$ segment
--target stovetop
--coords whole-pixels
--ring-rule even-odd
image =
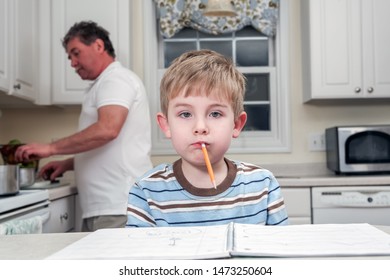
[[[7,196],[1,196],[0,199],[0,213],[8,212],[9,211],[20,208],[30,205],[45,201],[49,199],[49,194],[48,190],[39,190],[35,189],[37,190],[20,190],[18,194]]]

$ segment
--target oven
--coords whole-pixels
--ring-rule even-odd
[[[49,198],[48,190],[20,190],[17,194],[13,195],[3,196],[0,197],[0,229],[2,234],[10,234],[10,227],[14,226],[17,227],[21,221],[30,222],[36,219],[35,222],[38,220],[41,224],[38,228],[42,228],[42,232],[47,232],[47,223],[50,217],[49,204],[50,203]],[[20,233],[28,233],[28,226],[24,225],[25,229],[14,229]]]
[[[390,186],[334,186],[329,187],[312,187],[312,218],[313,224],[336,223],[368,223],[374,225],[381,225],[390,226]]]

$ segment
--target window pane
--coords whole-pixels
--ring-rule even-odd
[[[270,98],[269,75],[268,73],[263,74],[263,73],[259,74],[244,74],[247,79],[246,87],[247,87],[245,95],[245,101],[269,101]]]
[[[237,54],[236,61],[237,65],[242,67],[249,66],[268,66],[269,62],[268,53],[269,52],[268,47],[268,40],[238,40],[236,43],[236,50]]]
[[[268,105],[245,105],[244,108],[247,114],[248,118],[243,130],[246,131],[270,131],[270,106]]]
[[[172,61],[183,53],[187,51],[196,49],[196,43],[195,41],[193,42],[164,42],[164,66],[166,69],[170,65]]]
[[[231,41],[201,41],[200,44],[200,49],[210,49],[215,51],[227,57],[233,58],[232,57],[232,45]]]

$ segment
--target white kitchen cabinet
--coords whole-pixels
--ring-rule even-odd
[[[75,195],[71,195],[55,200],[51,201],[49,205],[50,213],[50,217],[45,229],[45,232],[50,233],[57,233],[73,231],[75,227]]]
[[[0,85],[3,91],[11,95],[35,102],[38,92],[38,52],[38,0],[16,0],[12,1],[4,0],[0,0],[1,9],[0,14],[2,26],[0,28],[0,38],[1,42],[0,47]]]
[[[302,12],[302,56],[304,101],[319,99],[390,98],[390,34],[387,29],[390,23],[388,12],[390,8],[390,1],[384,0],[365,0],[361,1],[351,0],[302,0],[301,4]]]
[[[290,225],[303,224],[311,224],[311,194],[310,188],[306,187],[298,188],[300,187],[283,187],[282,190],[282,194],[284,198],[285,203]]]
[[[9,46],[10,41],[8,40],[10,31],[9,26],[9,18],[8,7],[10,2],[7,0],[0,0],[0,90],[6,92],[8,91],[10,83],[10,44]]]
[[[84,20],[93,20],[110,32],[110,38],[114,46],[118,60],[126,67],[130,67],[130,11],[131,1],[125,0],[66,0],[58,1],[56,0],[51,2],[52,8],[52,33],[51,31],[52,43],[52,100],[52,104],[81,104],[83,98],[83,94],[90,81],[82,81],[71,66],[61,42],[62,39],[70,27],[76,22]]]

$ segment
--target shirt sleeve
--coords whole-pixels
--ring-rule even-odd
[[[267,210],[268,212],[266,225],[288,225],[288,217],[281,190],[280,186],[273,174],[270,178],[270,183],[268,197],[268,208]]]
[[[131,188],[129,192],[128,200],[127,213],[127,220],[126,227],[151,227],[156,226],[154,219],[151,214],[151,210],[147,201],[145,194],[139,185],[136,182]]]
[[[99,86],[99,93],[97,96],[97,108],[107,105],[119,105],[125,107],[129,109],[137,97],[137,91],[136,89],[137,85],[136,81],[133,81],[130,77],[126,77],[121,73],[117,73],[119,74],[113,75],[113,74],[103,80]]]

